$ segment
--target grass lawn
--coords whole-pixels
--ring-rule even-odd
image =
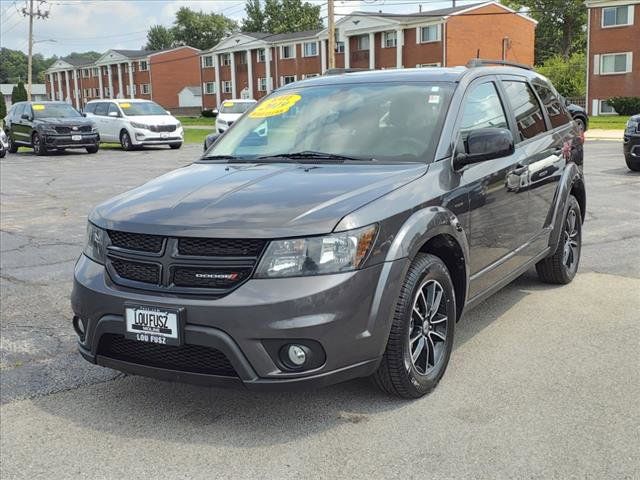
[[[193,116],[179,116],[175,117],[183,124],[183,126],[187,127],[191,125],[206,126],[211,126],[213,129],[215,118],[208,118],[200,116],[197,117]]]
[[[629,117],[625,116],[620,116],[617,115],[613,116],[605,116],[589,117],[589,129],[595,129],[618,130],[623,130]]]
[[[193,129],[185,128],[184,131],[184,143],[192,143],[203,144],[205,137],[209,134],[213,132],[213,127],[212,130],[197,129]]]

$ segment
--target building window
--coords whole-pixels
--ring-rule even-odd
[[[239,65],[243,65],[247,64],[247,58],[246,51],[241,51],[243,52],[238,52],[237,59]]]
[[[266,77],[261,77],[259,78],[258,79],[258,91],[263,92],[267,91],[267,81]]]
[[[603,28],[619,26],[624,26],[633,24],[633,11],[634,5],[624,5],[622,6],[606,7],[602,9],[602,26]]]
[[[338,53],[344,53],[344,42],[336,42],[335,47],[335,52]]]
[[[220,55],[220,64],[223,66],[230,66],[231,64],[231,59],[230,54],[226,53]]]
[[[308,74],[303,74],[301,78],[303,79],[314,78],[312,77],[317,77],[320,75],[317,73],[306,73]]]
[[[286,46],[281,46],[281,58],[284,59],[290,59],[295,57],[295,45],[284,45]]]
[[[127,85],[127,95],[135,95],[137,92],[137,87],[134,83],[134,85]]]
[[[631,59],[632,55],[631,51],[626,53],[604,54],[600,55],[600,74],[622,74],[631,72]]]
[[[204,56],[202,60],[202,66],[205,68],[209,68],[213,67],[213,57],[211,56]]]
[[[145,60],[140,60],[139,63],[139,70],[142,71],[147,71],[149,68],[148,62]]]
[[[306,57],[313,57],[318,55],[318,46],[317,42],[304,42],[303,45],[303,56]]]
[[[222,84],[222,92],[225,93],[232,93],[232,85],[231,81],[223,81]]]
[[[104,89],[104,96],[108,98],[110,97],[110,90],[108,86],[105,86]]]
[[[103,66],[102,69],[102,75],[104,76],[108,76],[109,68],[108,66]]]
[[[418,64],[417,63],[416,68],[423,68],[436,67],[440,67],[441,65],[441,63],[437,62],[435,63],[430,63]]]
[[[602,114],[617,114],[617,113],[613,107],[606,101],[602,99],[599,103],[599,113]]]
[[[98,98],[100,96],[100,92],[99,88],[94,88],[94,92],[93,96],[94,98]]]
[[[283,86],[294,82],[296,81],[296,76],[294,75],[290,75],[281,77],[282,78],[282,82],[281,82]]]
[[[439,25],[432,25],[424,27],[420,27],[420,43],[436,42],[441,40],[440,30],[441,26]]]
[[[90,70],[86,68],[84,69],[82,69],[82,77],[85,78],[89,78],[90,76]]]
[[[257,52],[257,62],[260,63],[265,63],[266,61],[266,53],[265,49],[258,49]]]
[[[397,40],[396,31],[386,31],[388,32],[383,32],[382,37],[382,48],[392,48],[396,47],[397,43]]]
[[[207,82],[204,84],[205,88],[204,87],[205,94],[215,94],[216,92],[216,83],[214,82]]]
[[[151,85],[149,84],[141,84],[141,93],[144,94],[150,94],[151,92]]]
[[[98,77],[100,75],[100,71],[99,67],[93,67],[92,70],[92,76],[94,77]]]
[[[356,50],[369,50],[370,47],[369,42],[369,36],[368,34],[366,35],[360,35],[356,37],[357,41],[356,46]]]

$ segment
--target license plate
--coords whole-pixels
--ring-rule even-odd
[[[161,134],[161,138],[168,138],[169,135],[167,134],[169,133],[163,132]]]
[[[180,345],[182,341],[181,324],[180,320],[181,314],[181,310],[150,306],[134,305],[127,305],[125,308],[125,337],[131,339],[143,342],[170,345]]]
[[[82,139],[82,135],[72,135],[71,138],[74,141],[81,141]]]

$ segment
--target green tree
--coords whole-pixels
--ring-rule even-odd
[[[241,30],[244,32],[261,32],[265,30],[265,15],[260,0],[247,0],[245,6],[246,18],[243,19]]]
[[[207,13],[200,11],[194,11],[187,7],[181,7],[178,11],[171,31],[175,40],[176,45],[187,45],[201,49],[208,49],[219,43],[222,38],[238,30],[238,26],[235,21],[223,15],[214,13]]]
[[[320,16],[320,5],[313,5],[308,2],[302,2],[302,0],[265,0],[264,13],[265,17],[264,30],[275,34],[308,30],[321,29],[323,25]]]
[[[21,81],[19,81],[12,91],[11,98],[13,103],[27,100],[27,92],[24,83]]]
[[[549,78],[560,94],[566,97],[583,97],[586,93],[586,55],[583,53],[574,53],[567,59],[558,54],[549,57],[540,65],[535,69],[541,74]]]
[[[504,4],[517,10],[523,7],[529,8],[532,17],[539,22],[536,29],[535,54],[535,63],[540,64],[557,53],[567,60],[572,53],[585,51],[586,47],[586,32],[587,10],[583,0],[504,0]]]
[[[25,80],[27,75],[27,57],[23,52],[2,47],[0,50],[0,83],[15,83],[19,80]]]
[[[175,39],[171,29],[161,25],[154,25],[149,30],[147,34],[147,42],[144,48],[148,50],[162,50],[172,48],[175,44]]]

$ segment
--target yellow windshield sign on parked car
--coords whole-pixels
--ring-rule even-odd
[[[225,107],[230,107],[234,106],[234,102],[229,101],[225,101],[224,104]]]
[[[129,103],[121,103],[119,104],[121,108],[125,109],[130,108],[131,104]]]
[[[286,112],[302,98],[300,94],[286,94],[266,100],[255,108],[249,115],[250,118],[263,118],[281,115]]]
[[[39,104],[33,104],[32,107],[33,110],[36,111],[40,111],[45,109],[45,105]]]

